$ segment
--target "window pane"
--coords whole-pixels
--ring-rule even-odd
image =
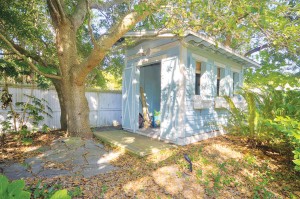
[[[220,94],[220,85],[221,73],[221,69],[219,66],[217,69],[217,96],[221,95]]]
[[[200,95],[200,86],[201,70],[201,62],[196,62],[195,78],[195,95]]]

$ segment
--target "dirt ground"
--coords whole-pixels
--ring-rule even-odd
[[[295,172],[290,161],[286,159],[281,155],[275,152],[250,148],[246,144],[240,137],[229,135],[225,135],[199,142],[188,146],[178,147],[174,149],[167,150],[142,158],[126,153],[116,148],[114,149],[107,145],[105,147],[112,150],[111,159],[111,163],[120,169],[104,174],[98,175],[88,179],[81,177],[61,177],[37,179],[38,178],[31,178],[25,179],[28,189],[34,190],[38,189],[37,184],[45,186],[44,192],[48,192],[53,187],[65,188],[74,193],[75,198],[300,198],[300,174]],[[16,140],[15,136],[8,136],[0,154],[0,163],[6,161],[16,161],[21,162],[26,158],[36,156],[39,152],[39,147],[48,145],[55,139],[64,136],[64,132],[55,131],[47,134],[38,134],[33,137],[33,144],[28,146]],[[192,172],[189,171],[189,165],[184,158],[184,154],[188,155],[192,162]]]

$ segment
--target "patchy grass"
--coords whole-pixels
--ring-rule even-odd
[[[106,145],[109,150],[114,150],[118,155],[113,158],[112,164],[119,167],[120,169],[106,174],[100,175],[87,179],[80,177],[58,177],[50,179],[26,179],[27,185],[35,185],[39,180],[43,183],[49,186],[59,184],[70,191],[75,191],[80,192],[80,196],[74,194],[75,198],[300,198],[300,175],[293,170],[293,165],[288,162],[284,157],[276,153],[249,148],[237,137],[228,135],[210,139],[187,146],[166,150],[156,154],[142,158],[128,154]],[[185,160],[183,154],[188,154],[193,163],[193,173],[189,172],[188,168],[188,164]],[[30,154],[30,151],[25,154]]]

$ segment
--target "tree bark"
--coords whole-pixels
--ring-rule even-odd
[[[69,80],[62,80],[61,82],[62,94],[62,98],[64,102],[64,107],[66,115],[66,117],[67,131],[70,136],[77,137],[91,138],[92,136],[89,120],[89,108],[87,100],[85,96],[85,86],[83,85],[78,85],[75,83]]]
[[[52,80],[52,82],[54,85],[55,89],[56,89],[59,101],[60,108],[61,112],[60,121],[61,126],[61,130],[66,131],[67,131],[67,117],[66,110],[63,99],[63,93],[62,89],[60,85],[60,82],[56,80]]]
[[[61,124],[62,128],[66,128],[68,135],[74,137],[78,137],[91,138],[92,136],[89,121],[89,109],[87,100],[85,96],[85,83],[77,81],[79,78],[86,79],[86,75],[78,73],[74,70],[80,63],[80,61],[77,50],[76,37],[76,31],[72,22],[66,19],[64,23],[60,24],[56,30],[56,43],[58,51],[59,67],[62,78],[61,80],[54,81],[56,85],[55,85],[59,98],[61,105]]]

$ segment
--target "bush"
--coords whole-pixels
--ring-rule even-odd
[[[0,175],[0,198],[11,199],[16,198],[29,199],[31,194],[30,193],[30,192],[22,190],[25,188],[25,182],[22,180],[18,180],[12,181],[10,184],[6,177],[2,175]]]
[[[293,146],[294,150],[292,151],[294,155],[294,159],[293,161],[295,164],[295,170],[300,171],[300,122],[289,117],[277,117],[273,120],[275,121],[270,121],[270,125],[274,128],[279,132],[283,133],[286,137],[286,139],[291,146]]]
[[[267,86],[260,89],[248,89],[244,88],[240,91],[240,95],[247,101],[247,110],[241,110],[237,108],[229,97],[225,97],[229,104],[231,116],[229,120],[228,129],[230,132],[244,136],[255,146],[258,145],[264,145],[276,151],[289,155],[294,153],[294,159],[293,161],[296,165],[295,169],[299,170],[300,159],[299,155],[300,155],[299,143],[300,135],[299,127],[300,119],[300,92],[290,90],[286,91],[282,90],[277,90],[273,87]]]
[[[6,176],[2,175],[0,175],[0,198],[7,199],[30,199],[31,195],[31,192],[27,191],[24,190],[25,186],[25,184],[24,180],[17,180],[10,182],[8,180]],[[64,190],[59,190],[52,193],[50,198],[51,199],[71,199],[66,189],[62,189]],[[39,195],[40,197],[45,198],[43,195]],[[36,195],[34,195],[34,198],[36,198]]]
[[[12,99],[6,101],[2,99],[2,108],[10,108],[6,120],[0,123],[2,127],[2,138],[5,133],[9,133],[11,132],[18,133],[23,141],[29,144],[30,137],[33,133],[37,131],[39,125],[44,119],[45,115],[52,117],[51,115],[52,111],[48,103],[45,99],[39,99],[33,96],[23,94],[27,98],[27,102],[16,102],[14,107],[11,103]],[[42,128],[42,132],[47,132],[50,130],[47,125],[43,124]],[[29,123],[32,127],[32,131],[28,129]],[[1,95],[3,99],[3,96],[5,93]]]

